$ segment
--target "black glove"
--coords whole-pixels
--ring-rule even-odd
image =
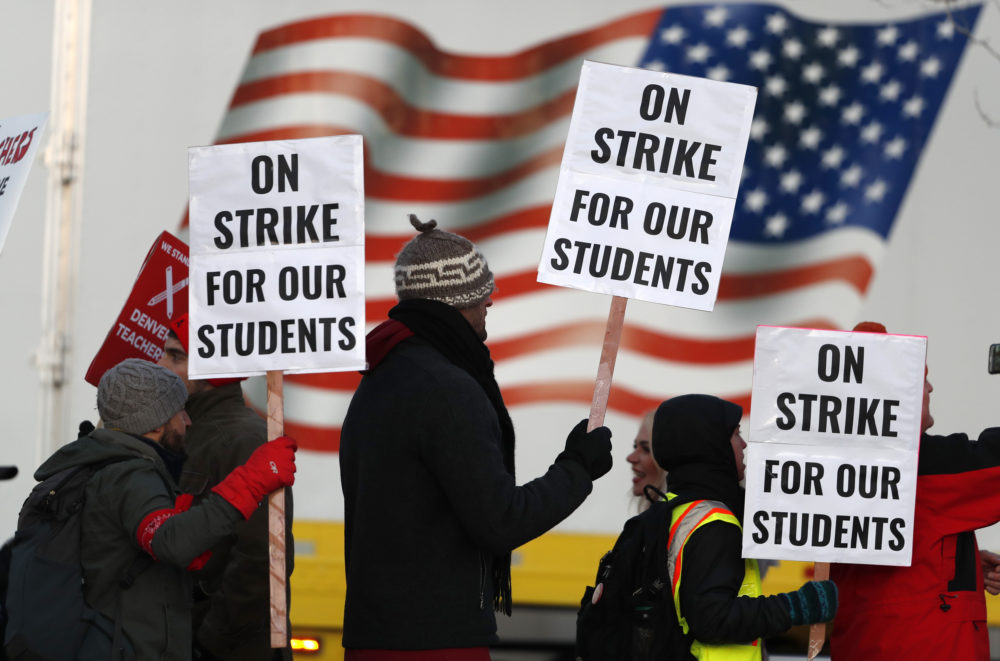
[[[556,461],[567,459],[577,462],[588,472],[591,480],[595,480],[606,474],[612,468],[611,441],[611,431],[606,427],[602,426],[587,432],[588,420],[584,419],[574,427],[567,438],[564,451],[557,456]]]
[[[808,581],[798,591],[780,594],[787,602],[792,625],[813,624],[832,620],[836,614],[838,606],[838,592],[835,583],[829,580],[823,581]]]

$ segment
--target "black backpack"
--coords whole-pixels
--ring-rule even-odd
[[[613,547],[600,560],[594,586],[586,588],[577,617],[576,658],[580,661],[653,661],[665,659],[686,658],[688,654],[676,617],[670,579],[667,575],[667,549],[672,507],[664,500],[658,499],[644,512],[628,520]]]
[[[12,661],[60,661],[88,657],[111,658],[117,648],[130,648],[121,631],[120,622],[110,620],[87,605],[84,599],[81,554],[81,522],[87,482],[104,466],[134,457],[116,457],[99,463],[68,468],[42,481],[33,488],[19,514],[17,532],[0,550],[0,610],[6,617],[1,623],[6,658]],[[141,552],[122,579],[121,587],[128,588],[137,575],[153,562],[147,554]],[[93,655],[95,643],[102,651]],[[98,629],[102,636],[90,635]]]

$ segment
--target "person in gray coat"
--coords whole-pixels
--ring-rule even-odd
[[[119,613],[123,641],[113,658],[179,660],[192,658],[191,602],[192,586],[189,572],[205,564],[208,549],[232,532],[237,523],[250,517],[267,494],[294,482],[296,442],[285,436],[263,445],[212,490],[212,494],[194,506],[190,496],[181,496],[176,483],[182,464],[185,431],[190,422],[184,406],[188,393],[182,380],[167,369],[139,359],[128,359],[109,369],[98,382],[97,407],[105,426],[63,446],[36,471],[35,479],[42,480],[68,468],[120,459],[96,472],[87,485],[82,524],[81,555],[87,603],[112,622]],[[122,579],[143,553],[153,561],[137,573],[130,588],[123,588]],[[107,635],[94,626],[87,637]]]

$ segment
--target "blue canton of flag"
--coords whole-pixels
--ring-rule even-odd
[[[956,26],[972,31],[979,14],[979,6],[904,22],[873,25],[835,25],[806,22],[776,6],[751,4],[683,7],[665,11],[641,67],[756,86],[759,94],[731,236],[735,240],[764,243],[810,238],[835,227],[865,227],[886,238],[967,41]]]

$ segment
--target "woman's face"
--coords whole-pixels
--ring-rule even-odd
[[[659,489],[663,489],[664,484],[664,471],[655,463],[651,450],[651,432],[650,425],[644,420],[640,427],[634,442],[633,451],[626,457],[631,466],[633,474],[632,487],[633,495],[642,496],[644,488],[647,484],[651,484]]]

